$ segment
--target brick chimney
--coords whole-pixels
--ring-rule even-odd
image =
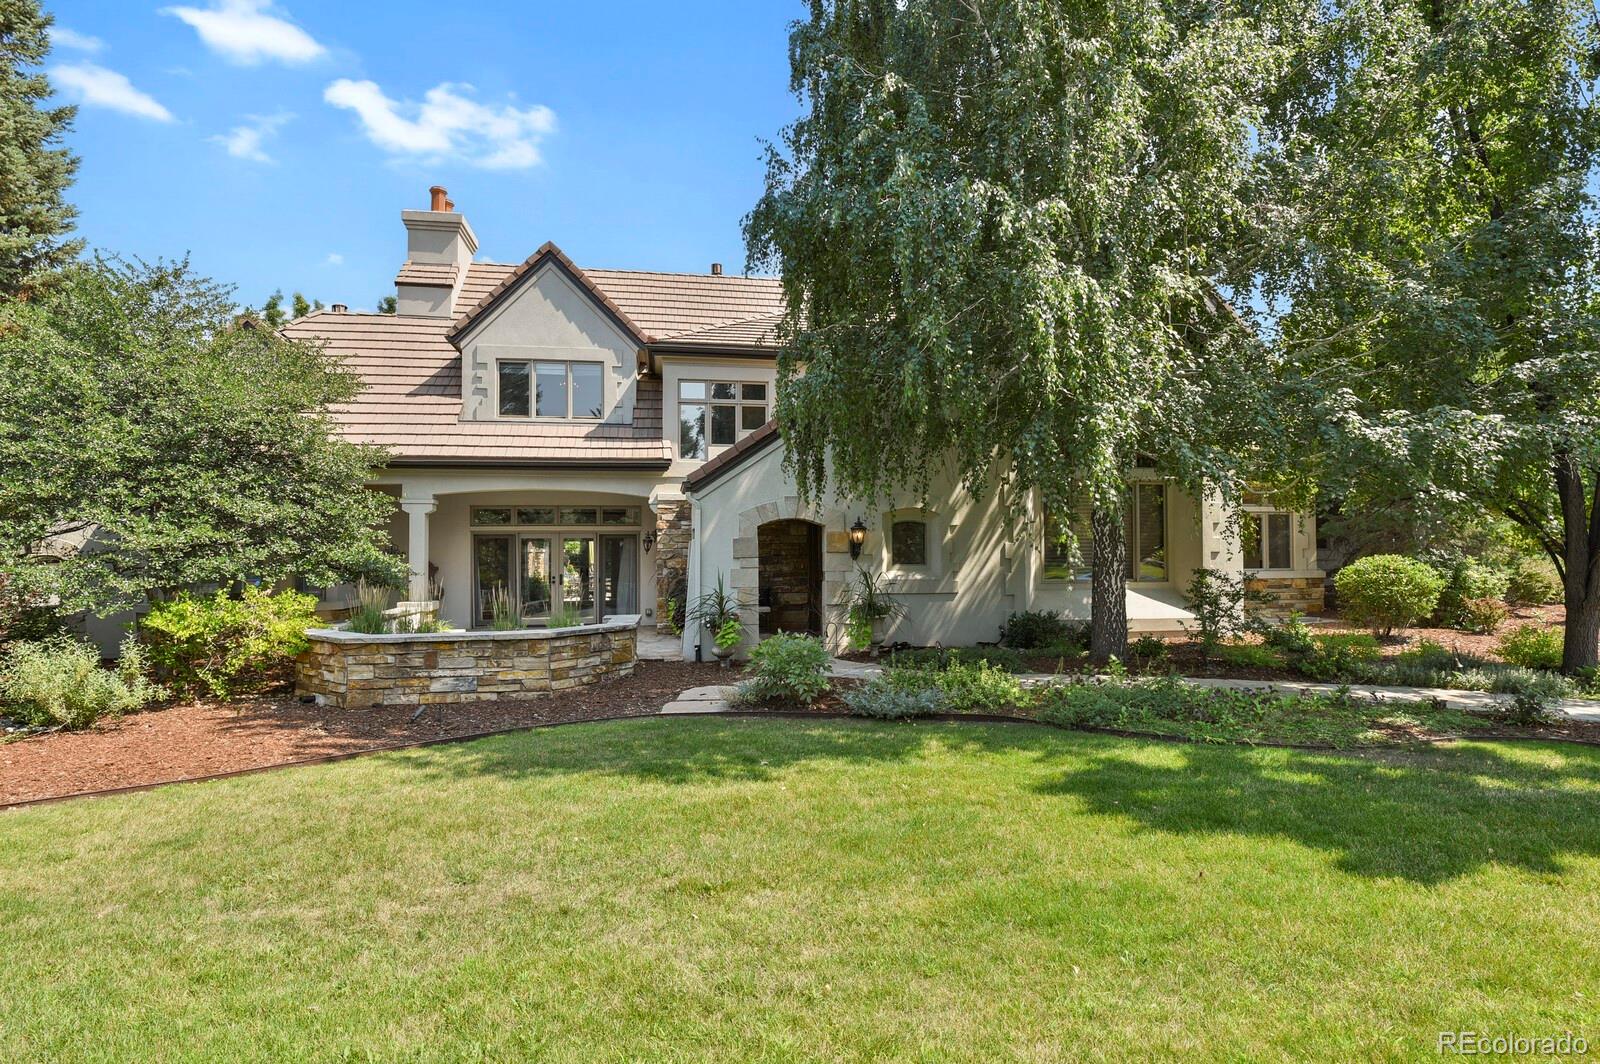
[[[407,260],[397,279],[397,309],[399,314],[450,318],[465,308],[458,306],[461,287],[478,245],[475,235],[463,215],[456,212],[445,188],[437,185],[429,188],[430,206],[428,210],[402,210],[402,220],[407,232]]]

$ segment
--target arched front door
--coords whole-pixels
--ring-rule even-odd
[[[821,637],[823,630],[822,575],[822,527],[799,518],[768,522],[757,527],[759,580],[760,634],[767,635],[779,632],[805,633]]]

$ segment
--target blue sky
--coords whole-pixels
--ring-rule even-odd
[[[60,97],[82,104],[70,144],[83,160],[70,196],[80,209],[79,232],[96,248],[149,259],[190,254],[196,270],[238,287],[238,299],[258,305],[275,287],[366,309],[389,292],[405,248],[399,210],[427,207],[427,186],[442,183],[478,233],[481,258],[518,262],[548,238],[588,266],[703,271],[715,260],[741,270],[745,254],[738,226],[762,187],[761,138],[773,138],[798,109],[788,90],[787,26],[803,13],[800,0],[601,0],[585,4],[429,0],[281,0],[45,0],[56,19],[55,48],[47,64]]]

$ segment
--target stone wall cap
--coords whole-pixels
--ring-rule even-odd
[[[601,623],[558,628],[532,628],[505,630],[452,630],[443,632],[376,634],[350,632],[344,627],[307,629],[306,635],[311,641],[344,645],[367,644],[415,644],[526,640],[551,640],[571,636],[637,630],[641,615],[611,615]]]

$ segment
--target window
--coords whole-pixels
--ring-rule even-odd
[[[1160,483],[1138,483],[1130,486],[1124,515],[1127,552],[1127,580],[1137,582],[1159,582],[1168,579],[1166,551],[1166,486]],[[1088,581],[1093,577],[1092,548],[1093,538],[1090,503],[1084,503],[1064,513],[1046,512],[1043,552],[1043,577],[1047,580]]]
[[[604,507],[581,506],[559,507],[522,506],[518,507],[473,507],[469,518],[473,526],[550,526],[555,525],[594,526],[631,526],[640,524],[640,507]]]
[[[497,410],[502,417],[522,417],[600,419],[604,413],[604,368],[599,363],[585,362],[581,363],[503,360],[497,363],[498,397]]]
[[[731,445],[768,421],[768,385],[764,383],[682,381],[679,385],[679,455],[686,459],[705,459],[710,448]]]
[[[895,520],[891,527],[891,563],[896,566],[926,566],[928,562],[928,523],[920,520]]]
[[[471,510],[471,524],[479,526],[491,526],[508,525],[512,523],[512,511],[508,508],[485,508],[481,507]]]
[[[1247,515],[1244,527],[1244,565],[1246,569],[1292,569],[1292,536],[1291,513],[1255,513]]]

